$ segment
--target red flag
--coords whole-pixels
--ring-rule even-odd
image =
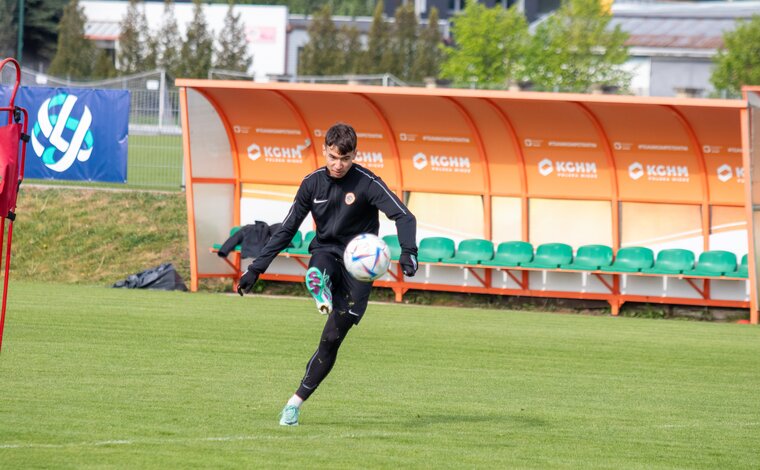
[[[8,217],[8,212],[15,208],[18,188],[18,159],[21,129],[21,124],[12,124],[0,128],[0,217]]]

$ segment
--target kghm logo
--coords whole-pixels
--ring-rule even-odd
[[[637,162],[632,163],[628,169],[630,179],[636,180],[640,179],[644,174],[643,165]]]
[[[80,118],[73,117],[77,97],[71,94],[61,93],[42,102],[37,114],[37,121],[34,126],[31,137],[33,150],[47,168],[57,172],[63,172],[70,168],[76,160],[83,162],[89,159],[93,150],[94,140],[90,127],[92,123],[92,114],[86,105],[76,110]]]
[[[717,168],[717,176],[720,181],[725,183],[732,179],[735,174],[738,183],[744,183],[744,167],[733,167],[727,164],[723,164]]]
[[[413,165],[417,170],[421,170],[425,168],[428,164],[426,155],[422,153],[417,153],[412,157],[412,161]]]
[[[412,158],[412,163],[415,169],[422,170],[429,166],[431,171],[442,172],[446,172],[471,173],[471,162],[469,157],[454,156],[426,155],[422,152],[415,154]]]
[[[689,182],[689,172],[687,166],[679,165],[673,165],[651,164],[644,165],[639,162],[635,162],[628,166],[629,177],[634,180],[638,180],[646,175],[648,181],[659,182]]]
[[[556,177],[569,178],[582,178],[591,179],[598,178],[598,173],[596,163],[592,162],[560,161],[556,161],[546,158],[538,162],[538,173],[543,176],[548,176],[556,172]]]
[[[272,163],[292,163],[297,164],[303,161],[303,152],[311,143],[310,139],[306,139],[305,144],[294,147],[268,146],[263,146],[253,143],[247,147],[247,153],[248,157],[251,161],[255,161],[263,156],[265,162]]]
[[[369,168],[384,168],[383,157],[382,152],[367,152],[357,151],[356,154],[355,162]]]

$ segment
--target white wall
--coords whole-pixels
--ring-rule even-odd
[[[632,74],[630,86],[630,89],[633,94],[640,96],[649,96],[650,92],[651,74],[651,58],[647,57],[636,57],[632,56],[623,64],[622,68]]]
[[[266,80],[269,74],[285,74],[286,34],[288,12],[286,6],[235,5],[235,10],[239,12],[246,31],[249,52],[253,55],[253,63],[248,72],[255,75],[256,80]],[[89,22],[110,22],[121,23],[127,12],[128,2],[114,1],[97,1],[85,0],[80,3]],[[218,37],[224,25],[224,19],[228,8],[227,4],[215,4],[213,5],[203,5],[204,16],[213,37]],[[159,2],[142,3],[150,29],[155,33],[162,25],[164,4]],[[194,4],[190,3],[174,3],[174,12],[180,33],[183,37],[188,24],[192,21]]]

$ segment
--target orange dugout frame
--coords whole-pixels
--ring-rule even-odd
[[[279,213],[282,218],[302,177],[322,165],[321,148],[324,130],[339,120],[354,125],[359,135],[358,161],[382,177],[391,189],[402,195],[419,220],[420,237],[438,235],[455,239],[484,238],[495,241],[522,240],[533,243],[564,242],[574,247],[595,243],[613,246],[648,246],[656,250],[671,247],[689,248],[696,253],[720,248],[741,255],[753,250],[748,241],[745,175],[749,173],[749,119],[746,100],[671,99],[618,96],[495,91],[236,82],[236,81],[177,80],[180,89],[191,264],[191,290],[197,290],[199,278],[230,277],[230,267],[207,249],[227,237],[230,227],[265,219],[265,213]],[[751,285],[756,286],[754,269],[750,269]]]

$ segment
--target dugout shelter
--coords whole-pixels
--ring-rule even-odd
[[[745,177],[749,172],[751,116],[746,100],[685,99],[552,93],[220,81],[180,79],[176,85],[180,88],[191,265],[191,290],[197,290],[199,279],[238,276],[241,260],[225,261],[208,249],[228,238],[231,228],[261,220],[271,224],[282,221],[303,177],[323,164],[321,148],[325,130],[339,120],[355,126],[359,137],[357,162],[377,173],[407,204],[418,218],[418,241],[425,264],[416,278],[405,279],[396,269],[377,283],[394,289],[398,300],[410,288],[513,295],[550,296],[607,300],[616,314],[622,302],[635,301],[750,308],[756,323],[754,257],[747,223],[752,214]],[[305,250],[294,247],[277,260],[263,278],[298,281],[303,276]],[[520,242],[530,246],[531,258],[509,266],[495,262],[501,249],[510,250]],[[650,265],[631,271],[616,269],[616,262],[643,248]],[[714,258],[734,257],[734,269],[706,270]],[[490,247],[490,259],[471,259],[465,256],[474,247]],[[425,258],[421,248],[442,243],[446,254]],[[384,219],[380,236],[393,236],[395,225]],[[589,253],[602,253],[602,262],[583,264]],[[314,227],[307,217],[298,236],[306,236]],[[673,268],[672,258],[683,259],[679,269]],[[560,256],[546,262],[546,253]]]

